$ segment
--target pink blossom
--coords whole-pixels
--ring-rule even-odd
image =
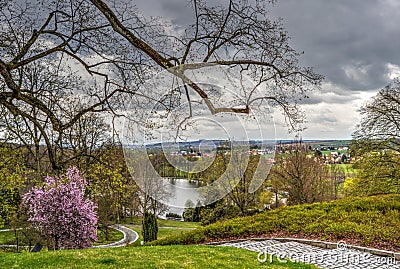
[[[80,175],[79,171],[75,166],[67,170],[65,176],[59,178],[53,177],[47,177],[45,178],[43,187],[35,187],[29,192],[23,196],[23,202],[29,209],[29,220],[34,228],[39,230],[44,237],[53,241],[54,249],[65,248],[84,248],[91,247],[93,241],[97,240],[97,224],[98,218],[95,211],[96,207],[94,203],[84,197],[84,193],[87,183]]]

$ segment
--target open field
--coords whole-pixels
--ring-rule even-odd
[[[355,169],[353,164],[345,163],[347,164],[330,164],[328,165],[329,171],[332,171],[332,168],[336,166],[340,167],[346,174],[354,174],[357,169]]]

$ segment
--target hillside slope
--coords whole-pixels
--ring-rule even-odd
[[[371,197],[345,199],[338,201],[280,208],[248,217],[242,217],[210,225],[175,236],[152,242],[153,245],[188,244],[193,244],[239,238],[256,237],[297,237],[333,241],[345,240],[348,244],[353,244],[398,251],[400,250],[400,195],[384,195]]]

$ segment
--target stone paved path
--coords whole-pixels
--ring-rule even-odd
[[[96,248],[101,248],[120,247],[125,246],[134,242],[139,238],[139,236],[136,231],[133,231],[133,230],[122,225],[117,224],[115,225],[109,226],[123,233],[124,234],[124,238],[119,241],[110,244],[94,246]]]
[[[232,243],[223,243],[219,246],[233,247],[251,250],[259,253],[258,256],[259,260],[266,262],[270,262],[271,254],[279,259],[275,262],[285,261],[282,259],[287,259],[298,262],[313,264],[321,268],[332,269],[400,269],[400,263],[395,261],[393,257],[383,257],[371,254],[367,252],[363,252],[352,249],[349,249],[344,246],[334,249],[326,249],[313,246],[296,242],[287,242],[283,243],[275,240],[251,241],[249,240]]]

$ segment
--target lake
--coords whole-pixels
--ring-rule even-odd
[[[169,184],[166,184],[167,191],[171,193],[171,196],[168,202],[170,206],[169,212],[175,213],[181,215],[184,210],[186,201],[190,199],[195,205],[199,198],[199,194],[197,190],[201,185],[200,181],[194,180],[183,179],[167,178]]]

